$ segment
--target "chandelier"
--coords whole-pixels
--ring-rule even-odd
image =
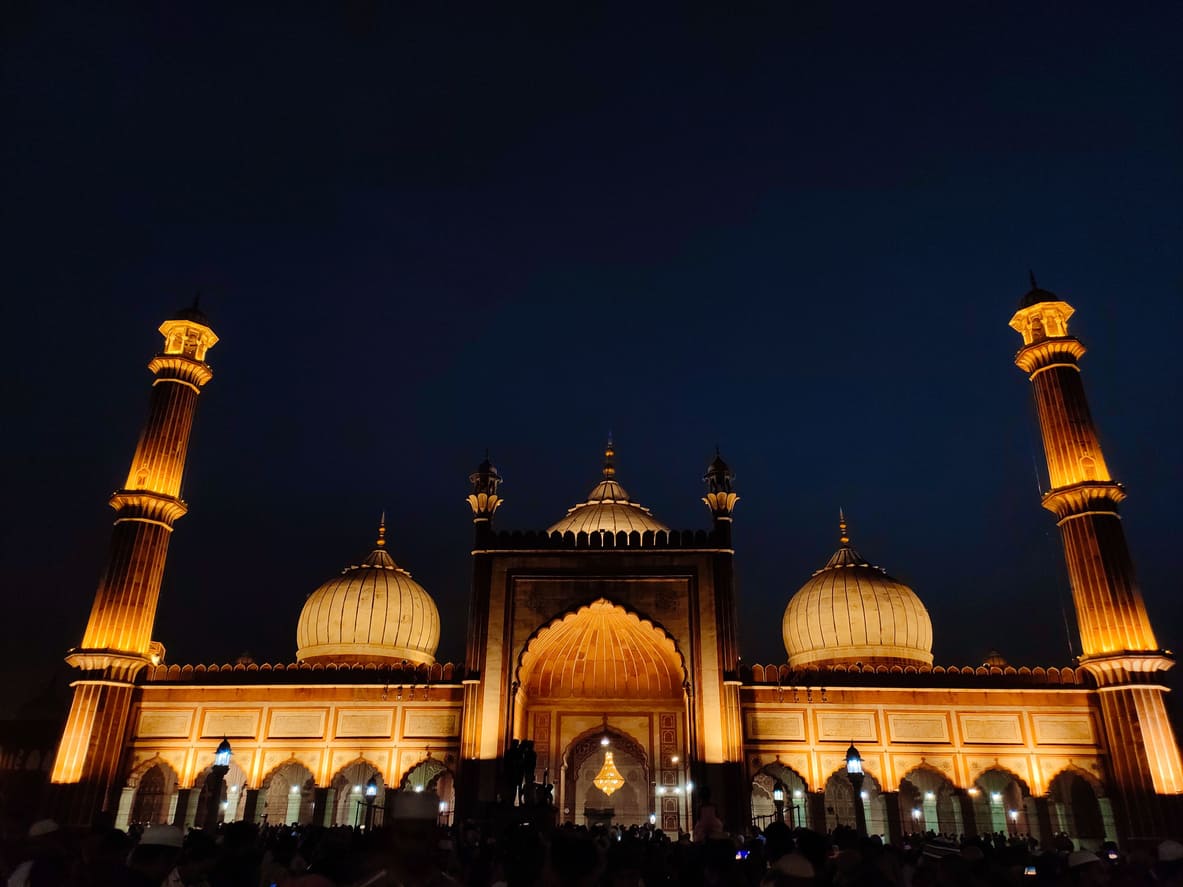
[[[592,783],[608,797],[623,786],[625,781],[615,765],[613,751],[606,751],[604,763],[596,776]]]

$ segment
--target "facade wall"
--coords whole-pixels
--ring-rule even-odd
[[[161,762],[175,775],[177,789],[196,788],[212,762],[214,748],[224,736],[232,743],[234,765],[241,769],[247,790],[259,789],[268,776],[291,761],[306,767],[317,787],[328,787],[340,772],[360,759],[374,766],[381,775],[383,784],[397,786],[407,772],[430,756],[453,769],[458,756],[461,721],[462,688],[460,684],[401,686],[375,684],[319,685],[174,686],[151,684],[139,687],[132,709],[130,735],[127,742],[124,771],[133,787],[136,775]]]

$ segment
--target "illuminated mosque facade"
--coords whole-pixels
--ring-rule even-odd
[[[868,831],[894,838],[911,831],[1067,834],[1085,845],[1165,835],[1179,819],[1183,766],[1167,712],[1161,674],[1173,664],[1152,632],[1117,512],[1125,491],[1111,479],[1088,408],[1078,364],[1085,347],[1067,331],[1073,307],[1049,292],[1032,288],[1009,323],[1023,338],[1015,362],[1032,383],[1051,484],[1042,502],[1060,526],[1083,652],[1076,664],[1016,669],[996,655],[974,666],[933,665],[931,620],[918,594],[855,551],[843,519],[835,552],[787,603],[782,626],[787,662],[749,666],[740,659],[736,637],[732,518],[738,498],[729,466],[717,457],[704,476],[708,529],[672,530],[630,496],[617,478],[611,444],[599,480],[585,499],[543,532],[509,532],[495,527],[502,479],[487,459],[471,477],[472,588],[464,663],[435,662],[442,621],[431,596],[389,552],[382,527],[372,551],[312,592],[299,617],[294,662],[187,665],[169,663],[152,633],[169,539],[188,506],[179,497],[196,403],[212,375],[205,356],[218,340],[206,318],[191,308],[162,324],[163,349],[148,365],[154,376],[149,411],[125,485],[109,501],[116,513],[110,555],[83,638],[66,659],[77,670],[70,710],[51,773],[55,810],[67,822],[208,824],[212,819],[357,825],[369,806],[396,812],[426,801],[443,820],[483,816],[504,792],[505,756],[515,741],[532,743],[537,781],[552,783],[555,815],[564,822],[654,823],[667,831],[688,830],[705,789],[732,830],[778,818],[822,830],[864,818]],[[857,746],[864,776],[857,791],[846,770],[850,747]],[[213,755],[223,738],[233,749],[230,761]]]

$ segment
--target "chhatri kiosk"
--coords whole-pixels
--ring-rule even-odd
[[[83,638],[67,659],[77,670],[73,701],[52,772],[57,815],[69,821],[213,823],[216,819],[357,824],[366,809],[394,810],[416,795],[437,805],[441,821],[483,816],[504,798],[505,753],[515,743],[530,746],[536,781],[552,782],[555,814],[560,821],[654,822],[665,830],[688,829],[705,791],[732,830],[779,817],[818,829],[859,822],[888,837],[919,829],[1069,835],[1084,844],[1162,836],[1178,823],[1183,767],[1165,707],[1161,673],[1173,664],[1152,632],[1117,513],[1125,492],[1110,476],[1086,402],[1078,362],[1085,349],[1067,330],[1072,307],[1051,293],[1033,287],[1010,322],[1023,338],[1015,363],[1031,378],[1052,487],[1042,501],[1060,526],[1083,647],[1078,663],[1014,668],[996,653],[968,666],[932,664],[932,623],[918,595],[856,552],[843,518],[834,555],[785,603],[785,663],[742,665],[736,638],[732,518],[738,500],[729,466],[717,456],[703,478],[709,527],[672,530],[636,501],[620,482],[611,444],[592,491],[546,531],[508,532],[493,526],[501,505],[501,477],[487,459],[470,478],[474,533],[466,660],[460,665],[434,661],[441,631],[459,632],[407,570],[414,552],[391,553],[382,527],[371,553],[314,589],[304,606],[290,663],[171,664],[157,638],[182,629],[154,623],[171,532],[188,507],[179,492],[197,399],[213,375],[205,356],[218,340],[205,316],[191,308],[164,322],[146,422],[124,486],[115,493],[111,552]],[[213,759],[223,738],[233,753]],[[861,777],[847,778],[851,755]]]

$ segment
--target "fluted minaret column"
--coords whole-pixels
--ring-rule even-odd
[[[1183,791],[1183,762],[1166,712],[1161,673],[1174,665],[1171,657],[1159,648],[1150,623],[1124,535],[1118,507],[1127,494],[1110,476],[1088,406],[1078,363],[1086,348],[1067,331],[1073,308],[1053,294],[1033,286],[1009,324],[1024,337],[1015,362],[1031,379],[1051,486],[1042,505],[1055,515],[1061,534],[1081,639],[1081,664],[1097,678],[1113,779],[1123,801],[1127,837],[1152,837],[1166,834],[1162,803],[1154,795],[1177,795]]]
[[[109,503],[116,513],[107,567],[97,589],[82,643],[68,654],[67,661],[86,675],[74,684],[74,696],[51,777],[53,783],[77,786],[75,791],[63,792],[57,815],[72,823],[83,824],[106,807],[118,770],[135,676],[144,666],[161,658],[164,649],[151,639],[169,540],[175,520],[187,512],[180,495],[190,433],[199,391],[213,377],[204,355],[219,340],[195,306],[160,325],[165,347],[148,365],[155,375],[148,413],[124,487],[114,494]]]

